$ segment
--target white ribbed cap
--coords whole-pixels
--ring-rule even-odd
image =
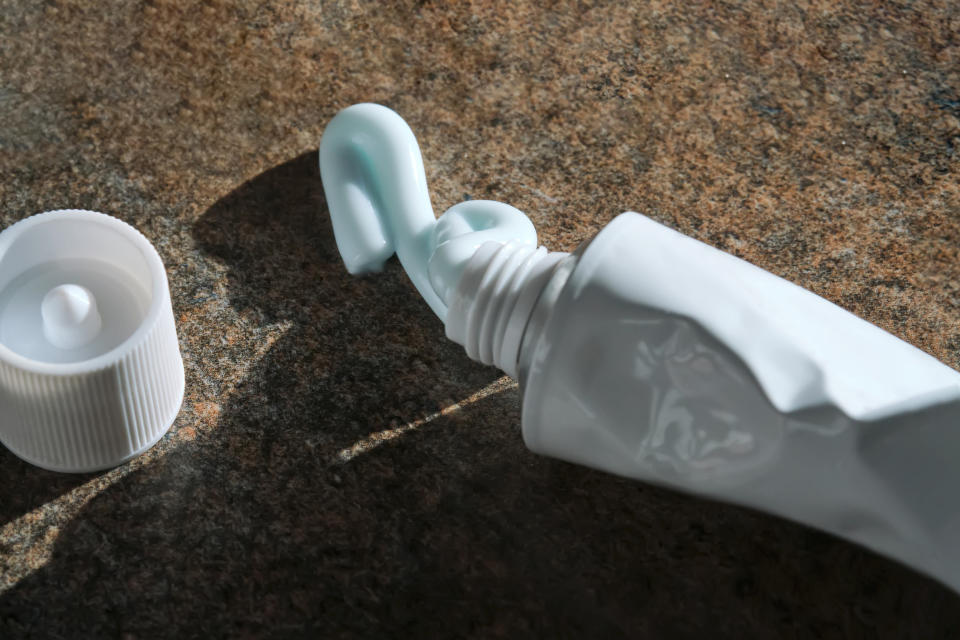
[[[148,240],[133,227],[115,218],[92,211],[60,210],[34,215],[0,232],[0,441],[23,460],[54,471],[85,472],[113,467],[149,449],[171,426],[183,403],[184,377],[165,269],[159,256]]]

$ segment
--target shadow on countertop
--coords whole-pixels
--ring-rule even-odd
[[[226,267],[229,307],[209,310],[200,335],[191,336],[196,358],[212,377],[231,340],[250,340],[250,354],[266,339],[260,327],[281,326],[284,332],[250,367],[242,383],[222,395],[217,424],[96,496],[60,534],[50,562],[0,596],[0,637],[518,637],[943,637],[960,628],[960,603],[952,592],[898,565],[828,536],[755,513],[682,496],[533,455],[521,445],[517,388],[496,383],[501,374],[470,362],[415,293],[396,263],[373,278],[350,278],[341,266],[324,206],[315,157],[311,152],[258,176],[215,204],[191,230],[201,253]],[[70,476],[39,475],[1,453],[6,491],[34,473],[26,501],[0,511],[8,520],[84,481]],[[250,325],[247,337],[227,335],[225,308]],[[462,401],[492,384],[495,391],[469,404]],[[341,451],[360,452],[344,462]]]
[[[69,492],[92,478],[97,474],[66,474],[49,471],[33,466],[21,460],[4,446],[0,445],[0,487],[3,487],[3,496],[0,505],[0,527]]]

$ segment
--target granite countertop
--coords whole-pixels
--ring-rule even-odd
[[[633,209],[807,287],[956,367],[960,360],[960,4],[948,2],[874,3],[495,3],[223,2],[0,2],[0,226],[53,207],[95,208],[132,223],[155,244],[167,265],[187,378],[184,408],[169,434],[145,456],[110,472],[76,476],[41,472],[0,449],[0,637],[450,637],[941,637],[960,629],[960,598],[934,581],[830,536],[756,513],[688,497],[536,456],[522,446],[517,386],[498,371],[470,362],[424,305],[395,261],[378,277],[350,278],[339,262],[317,171],[316,148],[325,124],[341,108],[361,100],[385,103],[407,119],[419,138],[437,211],[469,197],[499,199],[526,210],[552,249],[570,250],[625,209]]]

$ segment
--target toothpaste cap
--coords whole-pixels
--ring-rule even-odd
[[[102,213],[78,210],[60,210],[34,215],[0,232],[0,441],[25,461],[54,471],[87,472],[115,466],[149,449],[171,426],[183,403],[184,375],[165,270],[159,255],[147,239],[130,225]]]

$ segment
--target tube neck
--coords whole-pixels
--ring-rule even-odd
[[[488,242],[480,246],[466,265],[463,275],[451,296],[445,323],[447,337],[464,346],[469,357],[478,362],[495,365],[512,377],[518,379],[521,348],[531,316],[541,304],[542,293],[550,288],[558,267],[568,261],[569,254],[562,252],[548,252],[545,248],[513,243]],[[549,316],[549,309],[545,309],[540,315]]]

